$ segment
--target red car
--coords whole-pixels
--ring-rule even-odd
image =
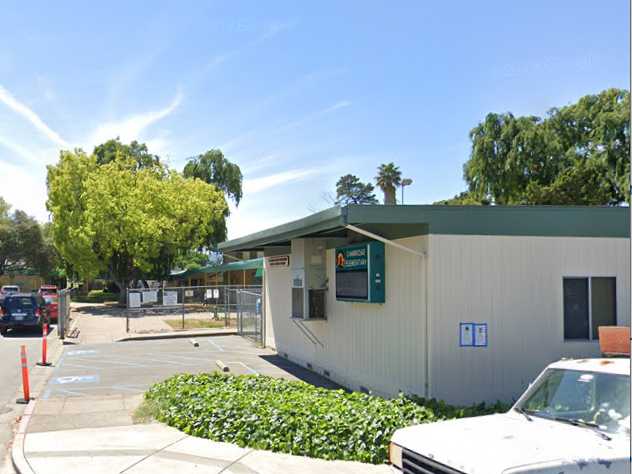
[[[41,297],[45,299],[48,314],[50,322],[57,322],[58,318],[58,289],[56,285],[42,285],[38,292]]]

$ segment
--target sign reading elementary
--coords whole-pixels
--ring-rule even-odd
[[[335,252],[336,272],[336,300],[374,303],[385,303],[385,267],[384,244],[378,240],[365,243],[336,248]]]

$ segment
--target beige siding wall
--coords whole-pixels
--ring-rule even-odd
[[[287,353],[289,358],[304,365],[311,364],[313,369],[321,373],[328,370],[331,379],[353,389],[364,387],[382,395],[395,395],[398,391],[411,392],[422,394],[424,389],[425,347],[425,308],[423,259],[386,245],[386,304],[376,304],[338,302],[335,298],[334,250],[327,251],[327,271],[330,284],[327,299],[327,321],[297,322],[290,321],[290,270],[266,269],[267,323],[267,334],[274,334],[274,345],[280,354]],[[402,244],[419,251],[427,249],[427,237],[419,237],[397,240]],[[318,341],[313,344],[304,332]]]
[[[569,238],[431,235],[398,240],[402,244],[419,251],[428,250],[428,302],[430,333],[430,396],[460,404],[500,400],[509,401],[518,396],[546,364],[563,357],[598,356],[598,342],[564,342],[563,336],[562,277],[567,276],[615,276],[617,280],[617,310],[620,324],[630,325],[629,241],[625,239]],[[327,270],[330,284],[327,299],[327,321],[295,323],[291,319],[290,268],[266,268],[266,343],[294,361],[321,373],[327,369],[332,380],[355,390],[365,387],[381,395],[395,395],[400,391],[423,395],[425,366],[425,276],[424,259],[386,245],[386,304],[341,303],[335,300],[334,250],[327,251]],[[458,333],[460,321],[488,323],[489,343],[488,348],[459,348]],[[318,341],[312,343],[305,332]]]
[[[617,280],[617,312],[620,324],[630,325],[629,241],[625,239],[431,235],[430,240],[431,254],[430,258],[431,378],[432,395],[454,403],[463,403],[484,400],[510,400],[518,395],[546,364],[563,357],[598,356],[598,342],[564,342],[563,337],[563,303],[562,280],[563,276],[615,276]],[[488,322],[489,348],[458,348],[458,326],[461,321]]]

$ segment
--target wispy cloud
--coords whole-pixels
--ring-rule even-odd
[[[69,144],[56,132],[49,127],[33,110],[13,96],[7,89],[0,85],[0,102],[2,103],[13,111],[26,119],[49,139],[58,145],[64,147],[69,147]]]
[[[268,137],[277,134],[283,133],[287,131],[301,126],[323,116],[344,108],[351,106],[352,102],[348,100],[342,100],[332,105],[320,110],[315,111],[297,119],[285,123],[272,130],[256,129],[252,129],[234,137],[220,145],[220,148],[225,151],[234,151],[241,145],[260,134],[264,133]]]
[[[107,122],[99,125],[89,138],[87,145],[90,147],[116,137],[120,137],[121,141],[128,142],[139,139],[145,129],[172,114],[179,106],[183,97],[181,91],[178,91],[176,95],[168,105],[161,109],[133,115],[120,120]],[[162,145],[166,144],[162,141]]]
[[[249,195],[274,187],[291,182],[302,180],[319,173],[318,169],[294,169],[258,178],[244,180],[244,194]]]
[[[337,110],[351,106],[352,104],[351,102],[347,100],[343,100],[327,108],[322,111],[323,114],[329,113]]]
[[[206,64],[203,69],[203,72],[207,72],[211,69],[220,65],[247,50],[273,38],[278,35],[294,28],[298,22],[297,20],[292,20],[288,21],[281,21],[273,22],[265,26],[264,30],[260,35],[249,41],[241,47],[230,50],[214,55]]]
[[[265,41],[274,37],[281,33],[288,31],[292,29],[297,25],[298,21],[295,19],[287,21],[279,21],[271,23],[267,25],[265,30],[253,43],[257,43]]]
[[[351,106],[351,102],[347,100],[342,100],[330,106],[312,113],[308,114],[303,117],[289,122],[279,127],[272,132],[275,133],[281,133],[286,131],[290,129],[296,128],[314,120],[338,110]]]
[[[0,146],[1,146],[9,150],[13,153],[17,155],[31,163],[41,164],[41,163],[37,156],[32,152],[20,144],[0,135]]]

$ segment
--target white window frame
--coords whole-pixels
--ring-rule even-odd
[[[618,323],[617,298],[618,294],[617,287],[617,279],[616,275],[598,275],[566,275],[562,277],[562,321],[563,325],[562,330],[562,337],[564,342],[576,343],[587,342],[598,342],[598,339],[593,338],[592,321],[592,278],[613,278],[615,281],[615,324]],[[567,339],[564,335],[564,312],[565,308],[564,303],[564,279],[587,279],[588,281],[588,339]]]

